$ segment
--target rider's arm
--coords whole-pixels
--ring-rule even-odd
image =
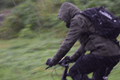
[[[73,18],[71,21],[70,27],[67,35],[65,40],[63,42],[56,54],[54,55],[51,61],[53,65],[57,64],[67,53],[78,39],[79,39],[80,36],[82,36],[82,33],[86,32],[85,25],[86,27],[85,21],[84,23],[84,19],[80,18],[82,19],[77,19],[79,18],[75,19]]]
[[[82,55],[87,51],[84,49],[84,45],[81,44],[79,48],[77,50],[70,58],[71,61],[75,61]]]

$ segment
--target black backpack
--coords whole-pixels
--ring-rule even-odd
[[[118,36],[120,32],[120,20],[116,17],[110,12],[103,7],[98,7],[100,8],[96,7],[91,8],[87,9],[80,13],[81,14],[85,16],[91,20],[95,27],[95,31],[94,34],[97,34],[105,37],[111,39],[116,39]]]

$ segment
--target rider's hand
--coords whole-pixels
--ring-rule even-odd
[[[69,56],[66,56],[65,58],[60,61],[60,62],[67,63],[72,63],[74,61],[71,61]]]
[[[46,61],[46,65],[48,65],[50,67],[54,66],[53,65],[51,61],[51,59],[49,59]]]

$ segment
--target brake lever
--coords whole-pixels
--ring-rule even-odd
[[[46,70],[51,67],[48,67],[44,70]]]

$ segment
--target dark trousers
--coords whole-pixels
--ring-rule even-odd
[[[116,64],[120,61],[115,61],[114,63],[109,66],[104,67],[106,68],[101,68],[94,72],[93,75],[93,79],[97,80],[101,80],[99,79],[103,78],[103,76],[107,77],[110,73],[112,69],[113,69],[115,65],[118,65]]]
[[[108,75],[112,68],[119,62],[120,56],[105,57],[99,56],[92,54],[87,54],[89,55],[84,55],[80,57],[70,69],[69,72],[69,74],[72,78],[74,80],[103,80],[103,77],[106,73],[106,69],[112,65],[112,67],[109,72],[109,69],[107,75]],[[93,78],[91,79],[88,78],[87,75],[87,74],[91,73],[91,72],[95,73],[93,74]],[[115,64],[114,66],[111,64]]]

